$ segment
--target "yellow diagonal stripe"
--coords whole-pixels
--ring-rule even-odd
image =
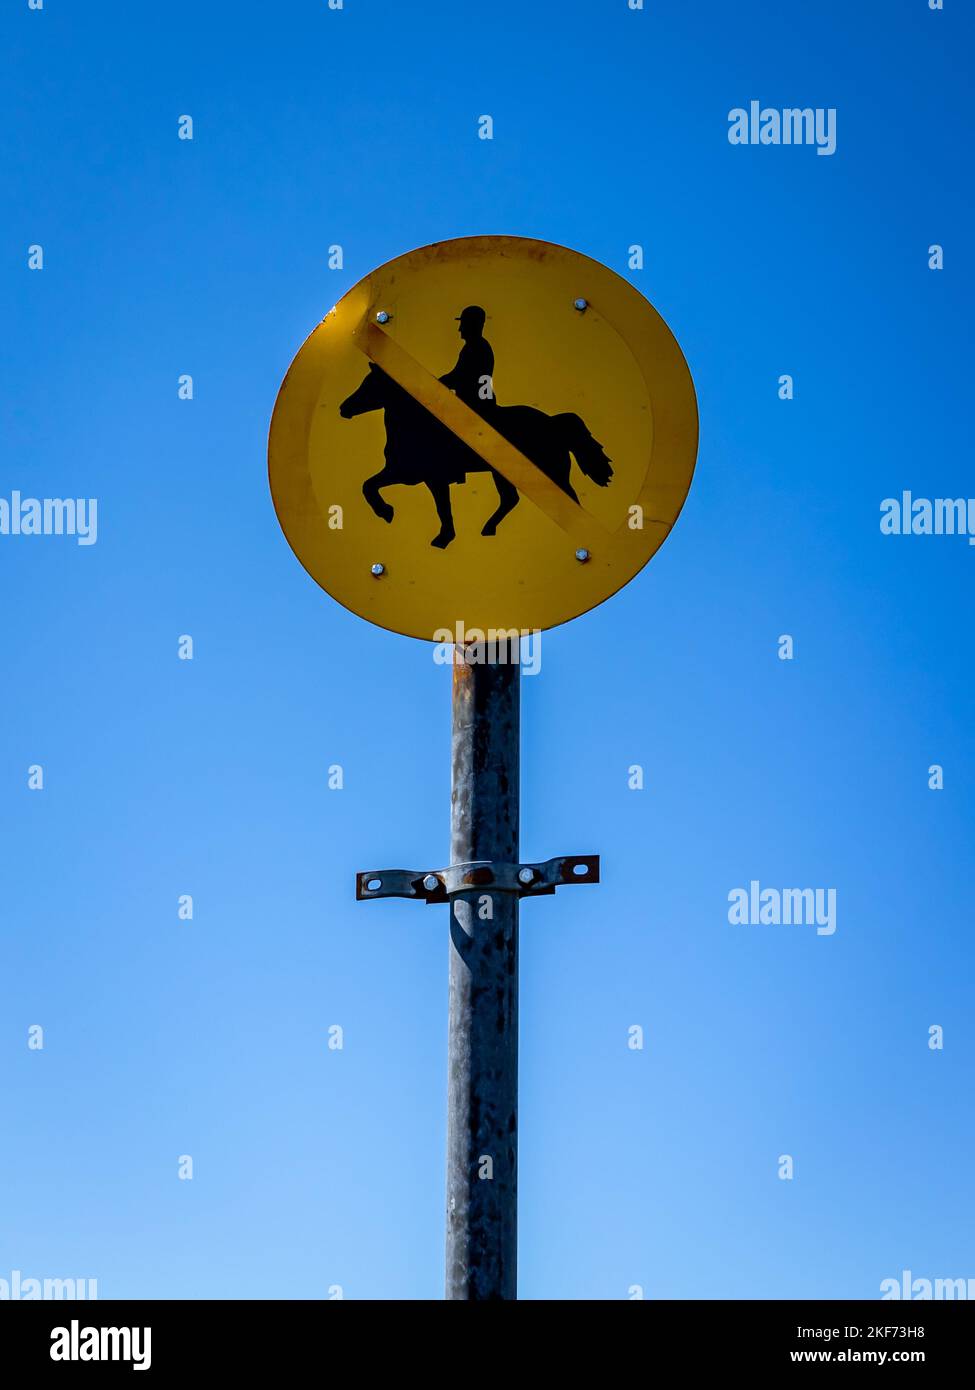
[[[352,335],[356,346],[489,465],[515,486],[522,495],[528,498],[565,532],[578,542],[590,542],[594,536],[607,534],[602,525],[556,485],[547,475],[433,376],[404,349],[378,327],[368,313]]]

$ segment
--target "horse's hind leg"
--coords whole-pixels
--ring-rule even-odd
[[[579,501],[578,496],[571,482],[571,456],[567,450],[560,450],[556,459],[552,460],[551,468],[546,467],[545,470],[556,484],[575,501]]]
[[[385,468],[378,473],[367,479],[362,486],[362,493],[369,505],[378,516],[388,523],[392,521],[394,514],[394,508],[382,498],[380,490],[384,483],[387,471]]]
[[[495,536],[498,525],[519,501],[519,494],[514,485],[495,470],[491,470],[492,474],[499,496],[499,506],[484,525],[481,532],[483,536]]]
[[[441,524],[440,530],[437,536],[432,540],[431,545],[439,548],[446,548],[455,537],[455,533],[450,498],[450,485],[445,479],[427,483],[433,497]]]

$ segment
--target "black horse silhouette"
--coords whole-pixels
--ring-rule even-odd
[[[499,524],[521,499],[517,489],[380,368],[372,363],[362,383],[338,408],[343,419],[380,409],[385,412],[386,443],[384,468],[366,480],[361,491],[379,518],[391,523],[395,509],[380,495],[383,488],[398,484],[426,484],[432,494],[440,522],[440,531],[430,544],[444,549],[455,537],[449,485],[464,482],[469,472],[491,472],[500,503],[481,529],[482,536],[493,536]],[[579,501],[570,481],[572,456],[583,473],[600,486],[606,486],[614,474],[609,460],[580,417],[572,412],[550,416],[532,406],[493,406],[483,412],[485,420],[575,501]]]

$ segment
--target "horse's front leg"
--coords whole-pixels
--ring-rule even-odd
[[[450,498],[450,484],[445,480],[427,482],[434,500],[441,525],[438,535],[432,540],[431,545],[440,548],[446,548],[455,537],[455,533]]]
[[[380,489],[386,484],[388,468],[384,467],[380,472],[367,479],[362,486],[362,493],[369,505],[378,516],[388,523],[392,521],[394,514],[394,508],[382,498]]]

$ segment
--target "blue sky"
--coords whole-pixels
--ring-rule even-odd
[[[527,1298],[724,1297],[877,1297],[884,1277],[975,1277],[971,1231],[973,783],[971,608],[974,553],[962,537],[882,537],[879,504],[887,496],[969,497],[972,487],[968,158],[970,14],[958,0],[785,4],[602,0],[481,7],[360,0],[169,7],[22,1],[0,19],[10,69],[3,93],[3,495],[98,497],[98,541],[0,536],[3,611],[0,1030],[5,1168],[0,1194],[0,1274],[98,1278],[101,1297],[378,1297],[439,1298],[442,1286],[447,914],[398,902],[354,903],[356,869],[443,862],[449,821],[449,674],[421,643],[369,627],[328,599],[299,567],[277,525],[266,484],[266,430],[279,383],[301,341],[339,296],[375,265],[430,240],[497,231],[563,242],[627,275],[671,324],[695,378],[703,427],[697,476],[676,530],[643,574],[603,607],[544,638],[541,674],[524,680],[522,854],[600,853],[603,884],[527,905],[522,914],[520,1292]],[[837,108],[837,149],[730,146],[727,112],[749,103]],[[728,892],[750,883],[836,888],[838,930],[728,924]],[[177,400],[179,374],[194,375],[194,400]],[[643,271],[626,270],[630,244],[645,247]],[[476,138],[480,114],[494,116],[494,141]],[[176,919],[182,893],[194,895],[194,921]],[[626,787],[631,764],[646,768],[643,792]],[[176,659],[182,633],[194,636],[194,661]],[[329,1025],[344,1027],[344,1050],[326,1049]],[[646,1030],[643,1052],[627,1049],[630,1024]],[[194,141],[176,139],[180,115],[193,115]],[[932,243],[945,246],[945,270],[927,268]],[[344,790],[327,790],[331,763],[345,768]],[[344,269],[326,268],[331,243],[344,246]],[[795,400],[778,399],[781,374],[794,375]],[[795,1179],[778,1179],[779,1155],[794,1156]]]

